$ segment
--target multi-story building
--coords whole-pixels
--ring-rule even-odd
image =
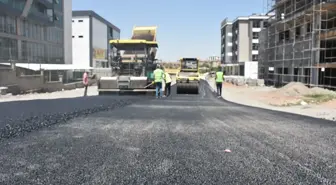
[[[0,63],[18,64],[18,66],[23,63],[54,64],[71,64],[72,60],[71,43],[71,24],[72,0],[0,0]]]
[[[221,23],[221,63],[224,64],[231,64],[232,62],[232,22],[228,21],[227,17],[226,20],[225,18]]]
[[[120,39],[120,29],[93,11],[73,11],[72,26],[73,55],[73,61],[74,65],[78,66],[82,66],[84,68],[93,67],[93,73],[99,76],[109,75],[111,72],[108,60],[109,55],[110,51],[109,40],[114,39]],[[76,76],[81,78],[81,73],[77,73]]]
[[[258,57],[259,37],[259,33],[264,26],[265,21],[270,17],[263,15],[254,14],[246,17],[238,17],[232,22],[230,26],[226,26],[228,33],[232,33],[232,36],[229,41],[224,40],[224,43],[227,42],[227,46],[230,47],[232,55],[231,60],[227,59],[228,63],[223,66],[226,66],[227,72],[226,70],[227,75],[235,75],[244,76],[247,78],[257,78],[258,67]],[[231,27],[231,30],[228,29]]]
[[[268,12],[274,14],[269,20],[268,27],[262,31],[262,43],[259,70],[259,78],[265,79],[265,83],[269,85],[281,86],[293,81],[297,82],[301,82],[309,86],[319,86],[336,90],[336,39],[335,35],[336,25],[336,12],[335,8],[336,0],[298,0],[294,1],[286,0],[269,0],[270,7]]]

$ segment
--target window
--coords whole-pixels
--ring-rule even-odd
[[[72,22],[75,22],[73,19]]]
[[[113,37],[113,28],[110,27],[109,30],[109,34],[112,39]]]
[[[113,29],[113,39],[120,39],[120,32],[117,32],[117,31]]]
[[[13,60],[17,59],[18,53],[18,49],[17,51],[18,46],[17,44],[17,40],[13,39],[4,38],[0,38],[0,58],[4,60],[6,60],[13,59]]]
[[[17,1],[18,0],[11,2],[13,3],[13,7],[17,9],[22,11],[24,9],[25,3],[24,1],[19,1],[21,0]],[[7,1],[8,3],[8,0]]]
[[[82,34],[81,36],[77,36],[80,38],[83,38]]]
[[[263,21],[263,27],[266,28],[268,27],[268,22],[267,21]]]
[[[296,27],[295,30],[295,38],[299,38],[301,35],[301,27],[299,26],[300,27]]]
[[[259,37],[259,32],[253,32],[253,39],[258,39]]]
[[[252,61],[258,61],[258,55],[252,55]]]
[[[311,27],[311,23],[307,23],[306,29],[306,33],[310,33],[312,29]]]
[[[78,20],[78,22],[83,22],[83,20]]]
[[[258,50],[259,46],[259,44],[257,43],[253,43],[252,46],[253,51],[254,50]]]
[[[4,16],[3,15],[0,19],[0,25],[1,23],[0,29],[1,27],[2,31],[7,33],[14,34],[16,33],[16,21],[14,17]]]
[[[75,36],[72,36],[72,38],[75,38]]]
[[[287,42],[290,38],[290,31],[288,30],[286,31],[285,32],[285,39]]]
[[[1,15],[0,16],[0,32],[5,32],[6,27],[5,20],[5,16]]]
[[[260,28],[260,21],[258,20],[254,20],[252,24],[254,25],[252,25],[254,29],[255,28]]]

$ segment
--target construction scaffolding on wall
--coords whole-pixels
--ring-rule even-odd
[[[316,86],[336,90],[336,0],[267,0],[267,4],[269,10],[268,14],[272,15],[268,22],[267,28],[262,31],[260,36],[259,61],[259,78],[265,79],[266,85],[282,86],[290,82],[301,82],[309,86]]]

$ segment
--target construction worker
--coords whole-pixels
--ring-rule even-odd
[[[217,73],[216,71],[216,74],[215,79],[216,83],[217,91],[218,98],[222,96],[222,88],[224,77],[224,73],[219,66]]]
[[[160,66],[161,65],[157,65],[156,68],[153,73],[154,75],[154,81],[156,85],[156,98],[158,98],[162,97],[162,81],[164,77],[164,73]]]
[[[83,75],[83,79],[84,91],[84,96],[87,96],[88,80],[88,73],[85,71]]]
[[[165,73],[165,84],[166,82],[165,87],[165,93],[166,97],[170,96],[171,88],[171,80],[172,82],[170,74],[166,72]]]

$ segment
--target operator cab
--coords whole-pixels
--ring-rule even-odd
[[[179,61],[181,61],[181,71],[193,71],[197,72],[198,70],[198,59],[196,58],[183,58]]]

